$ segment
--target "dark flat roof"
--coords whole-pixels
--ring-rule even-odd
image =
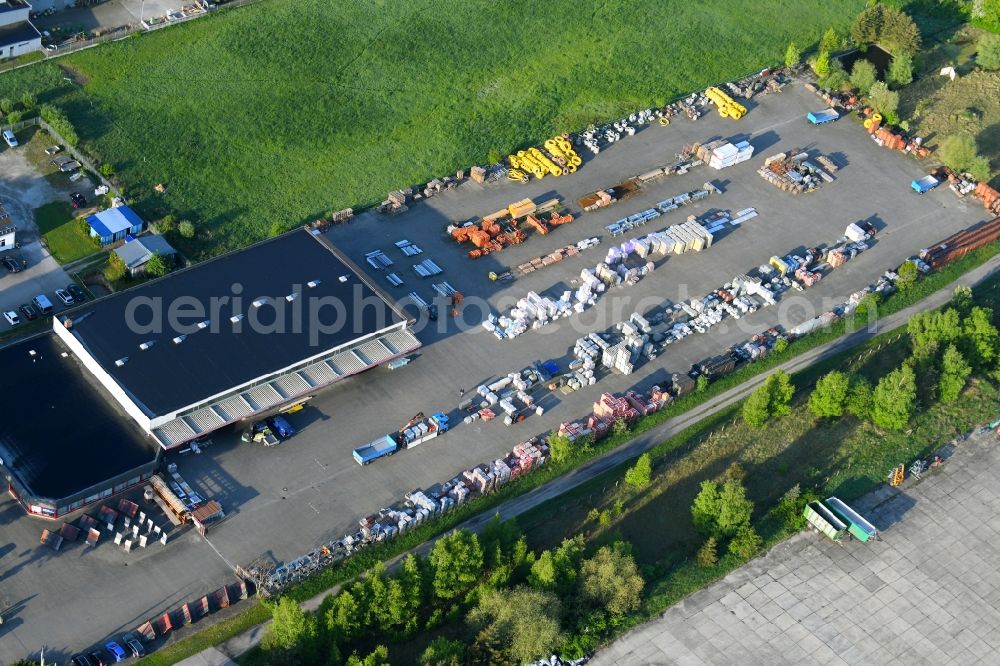
[[[301,229],[222,256],[115,295],[73,309],[73,333],[100,364],[151,416],[167,414],[283,369],[403,320],[381,293],[324,238]],[[134,320],[146,325],[152,320],[150,301],[162,315],[162,332],[135,332],[126,324],[130,305],[135,311]],[[319,311],[319,320],[331,329],[327,331],[311,325],[309,310],[318,304],[317,298],[344,304],[340,311],[324,304]],[[183,302],[204,308],[205,316],[168,317],[170,308]],[[271,302],[256,308],[251,303],[266,296]],[[369,304],[360,311],[351,305],[358,299]],[[197,329],[197,322],[209,319],[209,328]],[[295,290],[300,294],[293,302],[284,298]],[[238,324],[231,321],[232,315],[245,315]],[[125,356],[129,359],[120,368],[115,362]],[[213,299],[219,299],[215,314],[211,314]],[[143,351],[139,345],[151,341],[153,346]],[[183,333],[186,337],[181,343],[172,340]],[[265,325],[264,330],[253,325],[253,321]]]
[[[111,399],[85,371],[74,356],[62,357],[69,349],[52,333],[0,349],[0,392],[4,414],[0,421],[0,456],[5,464],[35,495],[56,499],[68,496],[149,462],[156,458],[156,446],[127,415],[117,410]],[[29,350],[37,352],[34,360]]]
[[[35,27],[27,21],[22,22],[0,27],[0,47],[14,45],[29,41],[33,39],[40,39],[41,35]]]

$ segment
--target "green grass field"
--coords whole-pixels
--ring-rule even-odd
[[[35,219],[44,240],[50,252],[58,262],[65,264],[95,253],[100,249],[97,243],[83,231],[74,216],[74,211],[70,205],[62,200],[44,205],[34,210]]]
[[[679,0],[508,2],[483,1],[390,3],[378,0],[332,5],[322,0],[281,0],[225,12],[180,26],[134,38],[0,76],[0,97],[18,98],[25,89],[66,110],[96,163],[110,162],[147,218],[168,210],[197,223],[202,233],[182,249],[193,258],[231,249],[268,235],[275,222],[287,229],[332,209],[378,202],[388,191],[484,162],[491,149],[506,151],[636,109],[781,61],[788,40],[809,47],[830,24],[844,31],[864,3],[860,0],[805,4],[787,0],[758,0],[751,13],[735,2],[688,3]],[[151,188],[162,181],[168,191],[157,196]]]

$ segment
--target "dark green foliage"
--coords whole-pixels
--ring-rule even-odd
[[[748,559],[759,553],[762,543],[762,539],[748,522],[740,527],[729,544],[728,551],[741,559]]]
[[[861,12],[857,17],[851,29],[852,40],[860,49],[869,44],[877,43],[893,54],[904,52],[912,54],[918,52],[920,45],[920,36],[916,25],[908,15],[893,5],[877,3]]]
[[[948,346],[941,358],[941,368],[939,382],[940,399],[945,402],[953,402],[957,400],[973,369],[953,344]]]
[[[464,662],[466,649],[463,642],[456,640],[449,640],[442,636],[437,636],[428,646],[422,654],[419,660],[420,666],[461,666]]]
[[[46,104],[41,107],[40,112],[41,117],[56,133],[60,135],[65,142],[71,146],[75,146],[79,143],[79,138],[73,125],[63,112],[59,109],[52,105]]]

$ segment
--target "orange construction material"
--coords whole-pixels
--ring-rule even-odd
[[[564,224],[571,223],[574,219],[571,214],[559,215],[559,212],[553,211],[547,223],[551,226],[558,226]]]
[[[540,220],[533,215],[528,214],[525,218],[526,222],[536,229],[540,234],[545,235],[549,234],[549,230],[545,223]]]

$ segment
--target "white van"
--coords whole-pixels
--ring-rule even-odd
[[[53,309],[53,305],[46,295],[40,294],[32,299],[32,302],[43,315],[52,313]]]

